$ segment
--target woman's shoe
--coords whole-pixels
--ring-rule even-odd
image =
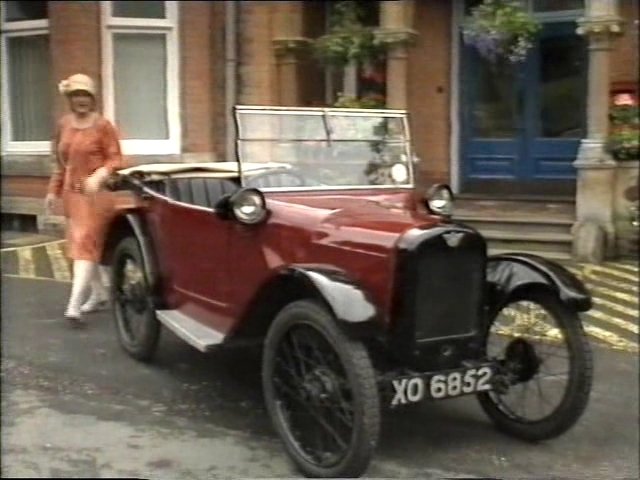
[[[101,299],[92,297],[83,304],[80,308],[80,313],[88,313],[106,310],[109,308],[109,302],[108,298]]]
[[[83,328],[87,326],[87,322],[79,316],[70,315],[68,314],[63,315],[72,328],[78,329],[79,328]]]

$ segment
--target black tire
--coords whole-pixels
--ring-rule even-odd
[[[495,391],[479,393],[478,398],[483,409],[499,430],[520,439],[534,442],[553,438],[564,433],[576,423],[586,408],[590,394],[593,376],[593,367],[591,350],[578,314],[560,301],[556,294],[548,291],[530,291],[516,297],[498,313],[488,326],[486,338],[488,356],[504,361],[514,361],[511,365],[520,365],[520,369],[514,370],[514,378],[506,392]],[[489,344],[498,331],[506,326],[509,311],[515,320],[527,328],[527,332],[521,332],[509,341],[509,345],[502,355],[492,352]],[[567,351],[566,385],[561,390],[555,405],[549,397],[544,397],[542,382],[546,380],[546,386],[557,386],[562,380],[563,375],[561,370],[548,371],[552,363],[563,363],[562,356],[554,355],[545,358],[543,354],[555,345]],[[549,413],[535,416],[533,411],[527,416],[526,404],[520,414],[508,404],[507,397],[513,389],[521,389],[520,398],[526,403],[530,397],[538,396],[545,404],[553,406]],[[528,315],[517,318],[517,311],[511,308],[518,303],[522,306],[535,304],[547,312],[556,324],[553,328],[547,323],[540,323],[538,318]],[[540,346],[534,347],[531,340],[540,340]],[[527,361],[515,361],[519,357]]]
[[[380,425],[380,408],[375,374],[367,351],[360,342],[348,339],[339,329],[332,315],[323,307],[312,301],[301,300],[288,305],[277,315],[266,337],[263,353],[262,378],[266,407],[289,456],[304,475],[311,477],[358,477],[366,470],[377,444]]]
[[[114,316],[118,340],[123,349],[132,357],[141,361],[149,361],[156,352],[160,333],[160,324],[155,315],[148,283],[144,270],[142,254],[137,241],[134,237],[125,237],[117,246],[113,257],[112,280],[112,297],[114,301]]]

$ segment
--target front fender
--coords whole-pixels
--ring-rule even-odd
[[[372,321],[376,318],[378,312],[376,307],[367,297],[364,291],[352,280],[340,271],[313,267],[292,266],[287,268],[284,274],[291,275],[298,280],[303,282],[316,291],[328,305],[337,319],[350,324],[355,324]]]
[[[589,310],[592,306],[591,295],[581,281],[563,266],[536,255],[520,253],[516,254],[503,254],[491,256],[487,259],[487,281],[489,288],[489,307],[492,312],[496,312],[507,303],[514,293],[525,287],[542,286],[550,289],[556,293],[562,302],[576,311],[581,312]]]

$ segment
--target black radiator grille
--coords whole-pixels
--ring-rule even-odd
[[[478,332],[482,321],[481,316],[485,282],[486,244],[482,236],[474,230],[462,225],[454,224],[409,232],[399,246],[399,256],[396,297],[398,301],[397,317],[394,329],[394,341],[399,349],[410,348],[418,343],[445,338],[468,336]]]
[[[416,278],[416,291],[414,311],[415,317],[415,337],[416,341],[468,334],[475,332],[479,326],[480,316],[479,317],[485,274],[485,255],[476,248],[451,248],[438,237],[422,244],[418,251]]]

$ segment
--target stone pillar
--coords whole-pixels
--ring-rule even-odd
[[[589,57],[587,115],[587,137],[582,140],[576,160],[573,165],[577,168],[576,222],[573,226],[573,255],[576,260],[599,263],[615,254],[614,199],[616,164],[605,149],[605,145],[608,128],[611,41],[613,36],[621,32],[621,19],[617,14],[617,0],[588,0],[585,15],[578,23],[577,33],[587,37],[589,44]]]
[[[295,106],[300,104],[300,91],[298,83],[299,54],[309,45],[310,41],[303,36],[303,11],[305,2],[293,1],[282,1],[277,4],[275,13],[273,47],[275,52],[278,75],[279,95],[279,103],[284,106]]]
[[[402,0],[388,1],[380,1],[380,10],[381,14],[380,27],[376,33],[379,39],[387,44],[387,60],[386,71],[387,75],[386,96],[387,108],[407,109],[408,73],[408,46],[412,39],[418,34],[411,28],[413,23],[414,0]]]

